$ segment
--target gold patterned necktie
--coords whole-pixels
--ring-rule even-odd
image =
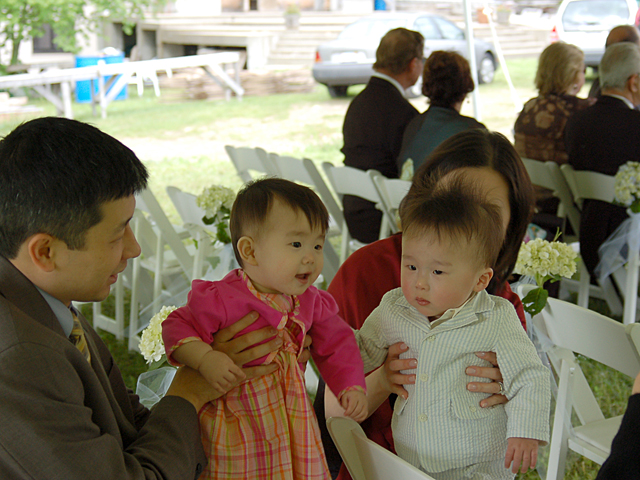
[[[83,328],[74,310],[72,308],[71,311],[73,318],[73,327],[71,333],[69,337],[72,342],[90,363],[91,359],[91,355],[88,346]]]

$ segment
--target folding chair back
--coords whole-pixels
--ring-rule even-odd
[[[560,168],[571,193],[577,211],[581,211],[584,200],[591,199],[612,203],[614,196],[614,177],[591,171],[578,171],[568,164],[564,164]],[[601,285],[601,289],[594,289],[590,284],[590,275],[582,262],[580,268],[580,285],[578,291],[578,304],[586,308],[588,306],[589,296],[595,294],[605,299],[613,315],[623,314],[623,308],[612,284],[610,279],[606,279]],[[615,276],[617,283],[625,284],[624,272],[618,272]],[[632,306],[625,303],[625,310]],[[579,232],[574,226],[574,231]],[[624,286],[620,290],[625,290]],[[635,312],[635,302],[633,308]]]
[[[578,234],[580,225],[580,211],[576,206],[570,189],[560,169],[560,165],[551,161],[543,162],[536,160],[526,158],[522,158],[523,163],[533,184],[552,190],[554,196],[560,200],[557,216],[562,218],[566,217],[571,225],[572,229]]]
[[[265,175],[277,176],[279,172],[273,163],[269,158],[265,150],[258,147],[254,148],[248,147],[235,147],[227,145],[225,149],[238,173],[243,182],[247,183],[255,177],[249,172],[254,171],[260,174]]]
[[[345,417],[332,417],[327,420],[327,427],[332,438],[353,480],[388,480],[394,478],[405,480],[433,480],[433,478],[384,448],[367,438],[364,432],[357,422]]]
[[[547,480],[563,479],[567,452],[571,450],[601,465],[609,454],[611,442],[619,428],[621,417],[605,418],[598,406],[595,396],[586,383],[579,365],[572,353],[578,353],[610,367],[626,375],[634,377],[640,372],[640,356],[629,340],[623,325],[600,314],[561,300],[550,298],[546,307],[534,320],[535,324],[546,332],[554,346],[549,353],[559,378],[558,393],[550,449]],[[573,426],[571,422],[573,409],[578,415],[581,425]]]
[[[397,218],[397,212],[400,204],[408,192],[411,186],[411,181],[399,179],[390,179],[374,170],[369,170],[368,172],[379,195],[383,212],[387,219],[391,233],[399,232],[400,228]]]
[[[196,202],[196,196],[190,193],[182,191],[182,190],[174,186],[167,186],[166,191],[176,209],[184,224],[192,223],[193,224],[200,224],[204,226],[202,219],[205,215],[205,211],[198,206]]]
[[[337,167],[328,162],[323,162],[322,167],[329,182],[341,203],[345,194],[359,197],[371,202],[375,203],[377,208],[381,210],[383,209],[379,195],[370,176],[367,172],[354,168],[346,166]],[[342,229],[342,242],[340,258],[340,263],[344,262],[350,252],[362,246],[361,243],[351,239],[346,222],[343,217]],[[389,224],[386,215],[383,215],[379,236],[380,239],[384,238],[389,234],[390,230]]]

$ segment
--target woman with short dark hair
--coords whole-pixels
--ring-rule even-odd
[[[398,160],[399,174],[404,178],[410,177],[438,145],[455,134],[473,128],[486,128],[483,124],[470,117],[461,115],[460,111],[467,94],[473,91],[475,87],[467,60],[458,53],[449,51],[434,51],[424,64],[422,92],[429,100],[430,107],[423,113],[412,120],[405,129],[401,151]],[[411,159],[413,168],[404,166],[406,161]],[[409,174],[402,175],[403,167],[409,170]]]

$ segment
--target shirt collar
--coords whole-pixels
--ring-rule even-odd
[[[460,307],[456,308],[449,309],[442,314],[439,318],[431,322],[431,326],[434,327],[443,323],[448,320],[453,318],[470,302],[477,296],[477,292],[472,292],[472,294]]]
[[[401,94],[404,98],[405,96],[405,91],[401,84],[398,81],[391,77],[382,73],[375,71],[374,72],[371,77],[375,77],[380,78],[389,82],[395,86]]]
[[[66,336],[70,336],[73,326],[73,317],[70,308],[62,303],[62,302],[36,286],[36,287],[51,309],[58,320]]]
[[[626,97],[620,95],[612,94],[607,94],[602,96],[607,96],[612,97],[618,99],[622,101],[631,109],[635,109],[635,106],[631,103],[633,102],[629,101]]]

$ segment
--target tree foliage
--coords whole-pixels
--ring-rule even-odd
[[[87,37],[89,33],[97,31],[102,20],[110,18],[122,21],[125,32],[130,33],[136,19],[142,18],[146,9],[160,4],[163,0],[0,0],[0,46],[12,45],[11,65],[18,63],[18,51],[22,41],[42,36],[46,25],[51,25],[54,35],[54,43],[63,50],[74,53],[79,51],[79,40]]]

